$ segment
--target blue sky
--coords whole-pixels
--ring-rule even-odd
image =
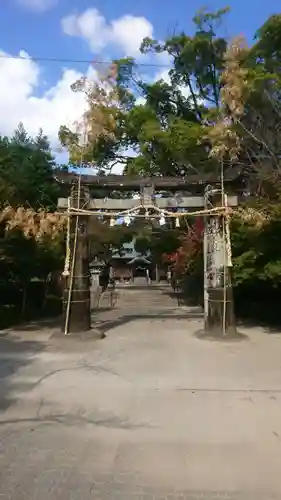
[[[21,0],[1,0],[0,9],[0,47],[8,51],[15,52],[22,48],[31,53],[45,56],[58,54],[80,59],[89,57],[89,52],[85,46],[67,38],[62,33],[60,27],[61,18],[71,13],[82,12],[91,7],[97,8],[104,16],[108,22],[126,14],[145,17],[152,23],[157,37],[163,38],[174,30],[183,29],[189,32],[192,28],[191,19],[196,10],[205,5],[211,9],[221,8],[228,4],[231,8],[231,12],[227,20],[227,31],[231,34],[243,33],[250,39],[255,31],[269,15],[281,11],[280,0],[234,0],[227,2],[220,0],[205,2],[194,0],[190,2],[183,0],[141,0],[137,2],[133,0],[57,0],[51,9],[42,11],[26,7],[20,5]]]
[[[15,55],[22,51],[30,56],[62,58],[84,60],[103,59],[128,55],[136,55],[135,51],[142,35],[152,35],[156,38],[163,39],[176,31],[183,30],[188,33],[192,32],[192,18],[198,8],[205,6],[211,9],[223,8],[227,4],[232,8],[222,29],[223,34],[230,37],[239,34],[244,34],[250,43],[255,32],[271,14],[281,12],[281,0],[234,0],[227,2],[220,0],[206,2],[197,0],[190,2],[183,0],[95,0],[0,0],[0,51],[5,54]],[[88,63],[75,63],[16,61],[11,61],[0,58],[0,104],[1,108],[0,133],[10,133],[13,127],[22,119],[32,134],[41,125],[54,141],[61,120],[77,119],[81,108],[81,100],[69,94],[70,83],[81,73],[88,71]],[[141,73],[152,77],[166,68],[152,70],[142,66]],[[164,63],[168,61],[159,60],[155,63]]]

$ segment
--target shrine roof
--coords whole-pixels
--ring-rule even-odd
[[[152,186],[156,189],[171,190],[180,190],[185,191],[196,189],[203,190],[206,185],[211,184],[219,184],[221,181],[218,175],[211,173],[206,173],[202,174],[195,174],[179,177],[163,177],[159,176],[149,177],[133,177],[125,175],[109,175],[105,176],[87,175],[81,175],[81,184],[91,187],[103,189],[105,188],[114,190],[115,189],[126,191],[127,190],[138,190],[143,187],[148,186]],[[63,184],[71,184],[79,179],[79,174],[56,170],[54,173],[55,180]],[[241,169],[233,166],[225,171],[224,180],[226,184],[232,184],[239,180],[241,173]]]

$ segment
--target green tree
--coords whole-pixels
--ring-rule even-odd
[[[188,99],[197,115],[200,120],[203,118],[202,101],[209,103],[209,106],[214,106],[219,107],[220,75],[223,68],[223,56],[226,49],[227,43],[225,39],[217,35],[217,31],[229,9],[225,8],[214,12],[210,12],[205,9],[199,10],[193,19],[195,30],[195,35],[189,36],[184,33],[179,34],[167,39],[164,43],[147,38],[142,42],[142,51],[145,53],[149,52],[158,53],[166,52],[173,58],[173,68],[169,71],[173,85],[181,86],[185,86],[189,94]]]
[[[55,164],[48,139],[41,130],[35,139],[29,137],[21,123],[11,139],[4,137],[0,137],[0,192],[1,196],[0,200],[0,204],[5,204],[29,206],[36,208],[42,207],[42,206],[54,209],[56,206],[58,194],[58,187],[55,182],[53,176],[53,171]]]
[[[117,162],[123,164],[126,173],[173,175],[181,175],[195,171],[212,170],[216,167],[216,163],[208,157],[208,143],[204,138],[204,130],[202,126],[208,115],[210,107],[219,107],[219,78],[223,65],[223,56],[227,42],[217,35],[216,31],[228,9],[223,9],[213,13],[203,10],[194,17],[195,31],[194,37],[182,34],[172,37],[161,43],[155,40],[145,39],[142,45],[142,51],[156,53],[167,52],[172,58],[173,67],[170,72],[171,85],[161,80],[152,84],[140,80],[136,74],[136,64],[132,57],[114,61],[117,73],[113,84],[114,96],[117,96],[119,105],[113,109],[109,102],[110,113],[114,116],[114,133],[102,133],[88,138],[86,150],[86,162],[94,162],[102,168],[110,167]],[[102,116],[106,111],[97,98],[97,88],[94,88],[94,98],[88,99],[90,116],[102,107]],[[63,144],[77,142],[77,137],[62,127],[60,137]],[[136,105],[136,91],[144,98],[145,105]],[[134,155],[127,154],[127,150],[134,150]]]
[[[123,244],[132,240],[132,230],[126,226],[121,224],[111,227],[108,225],[108,221],[102,221],[95,218],[91,223],[90,248],[91,259],[97,258],[106,264],[110,262],[112,257],[113,251],[118,251],[121,255],[122,251]]]
[[[266,70],[272,73],[280,74],[281,46],[281,14],[277,14],[269,17],[264,24],[260,27],[255,36],[256,44],[253,46],[252,53],[256,61],[260,64],[264,64]]]
[[[48,277],[50,273],[61,268],[64,254],[63,241],[64,237],[63,226],[55,233],[50,230],[51,224],[55,223],[56,215],[52,214],[49,222],[46,214],[56,208],[59,189],[53,178],[53,171],[55,164],[48,139],[41,129],[35,138],[30,138],[21,123],[12,137],[0,137],[0,306],[1,326],[3,317],[4,325],[19,318],[26,317],[27,311],[31,309],[37,314],[46,301],[48,290]],[[37,235],[32,231],[36,225]],[[40,296],[43,302],[40,304]],[[39,235],[39,228],[42,234]]]
[[[180,247],[181,243],[182,232],[178,230],[166,228],[167,229],[157,229],[151,226],[149,226],[140,231],[135,234],[135,247],[136,251],[144,255],[149,253],[152,261],[158,264],[162,262],[162,256],[173,253]]]

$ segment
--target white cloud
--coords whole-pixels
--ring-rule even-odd
[[[169,85],[172,85],[171,79],[169,73],[170,69],[171,68],[167,69],[157,72],[154,78],[154,81],[157,81],[162,80]],[[181,92],[181,93],[185,98],[189,98],[190,96],[190,91],[188,87],[189,86],[182,86],[184,85],[178,87],[178,88]]]
[[[56,84],[45,91],[39,98],[36,94],[40,88],[42,78],[41,69],[38,64],[31,60],[23,50],[18,54],[26,59],[22,59],[2,58],[8,55],[0,51],[0,86],[0,134],[6,134],[10,136],[21,120],[31,136],[36,134],[41,126],[48,136],[54,149],[58,144],[58,132],[60,125],[64,124],[70,126],[76,121],[80,119],[86,105],[83,94],[73,92],[70,87],[72,83],[82,76],[82,74],[72,69],[66,69],[62,71],[61,77]],[[92,68],[88,70],[88,74],[91,78],[95,76],[95,72]]]
[[[111,35],[112,41],[118,43],[127,55],[137,55],[142,41],[146,37],[152,37],[153,33],[153,27],[151,23],[144,17],[136,17],[129,15],[127,15],[115,20],[112,23]]]
[[[93,8],[87,10],[80,15],[76,16],[75,14],[63,18],[61,22],[64,33],[70,36],[75,36],[84,38],[89,44],[92,51],[98,51],[104,48],[108,41],[108,28],[106,24],[105,18],[101,15],[97,9]]]
[[[147,98],[141,96],[137,97],[135,104],[138,106],[143,105],[146,103],[146,99]]]
[[[124,55],[135,56],[139,54],[139,47],[144,37],[152,37],[153,33],[153,25],[144,17],[139,16],[125,15],[114,20],[108,23],[102,14],[95,8],[89,8],[79,15],[72,14],[62,19],[61,23],[64,33],[70,36],[80,37],[88,43],[91,51],[95,52],[100,51],[109,45],[114,46],[118,46]]]
[[[170,68],[164,70],[162,70],[156,73],[155,77],[154,78],[155,81],[163,80],[166,83],[170,85],[171,85],[171,81],[169,73]]]
[[[42,82],[42,69],[38,64],[31,60],[26,52],[20,51],[19,56],[24,59],[14,59],[0,49],[0,135],[11,135],[21,121],[30,135],[35,136],[41,127],[48,136],[55,153],[59,145],[58,136],[59,126],[64,125],[71,127],[75,121],[79,121],[86,108],[86,103],[83,94],[73,92],[69,86],[83,75],[73,69],[66,69],[62,71],[61,77],[54,86],[50,87],[39,98],[36,94]],[[86,75],[90,79],[94,79],[97,75],[93,67],[89,67]],[[67,162],[67,154],[56,154],[59,162]],[[113,173],[121,173],[124,166],[120,163],[113,168]]]
[[[57,2],[57,0],[16,0],[17,3],[21,6],[27,9],[32,10],[38,12],[44,12],[54,6]]]
[[[168,69],[162,69],[156,72],[151,78],[147,78],[147,81],[150,81],[150,83],[154,83],[158,81],[163,81],[169,85],[171,85],[171,81],[169,73],[170,68],[166,68]],[[138,96],[136,100],[136,105],[144,105],[146,102],[146,98],[141,96]],[[181,89],[181,90],[184,94],[185,89],[186,88]]]
[[[116,174],[122,174],[123,170],[124,170],[125,164],[125,163],[121,161],[115,163],[111,171],[111,173]],[[120,156],[129,157],[127,158],[132,158],[137,156],[137,152],[132,148],[129,148],[120,153]]]

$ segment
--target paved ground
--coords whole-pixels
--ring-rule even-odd
[[[80,342],[51,336],[54,331],[47,326],[38,332],[35,325],[25,329],[1,334],[0,346],[0,498],[7,500],[89,500],[110,500],[239,499],[267,500],[281,497],[280,465],[281,459],[281,334],[266,332],[259,328],[242,330],[248,338],[238,342],[214,342],[199,339],[193,334],[203,326],[197,310],[177,309],[165,290],[143,291],[125,289],[115,312],[101,311],[96,317],[98,326],[108,335],[104,340]]]

